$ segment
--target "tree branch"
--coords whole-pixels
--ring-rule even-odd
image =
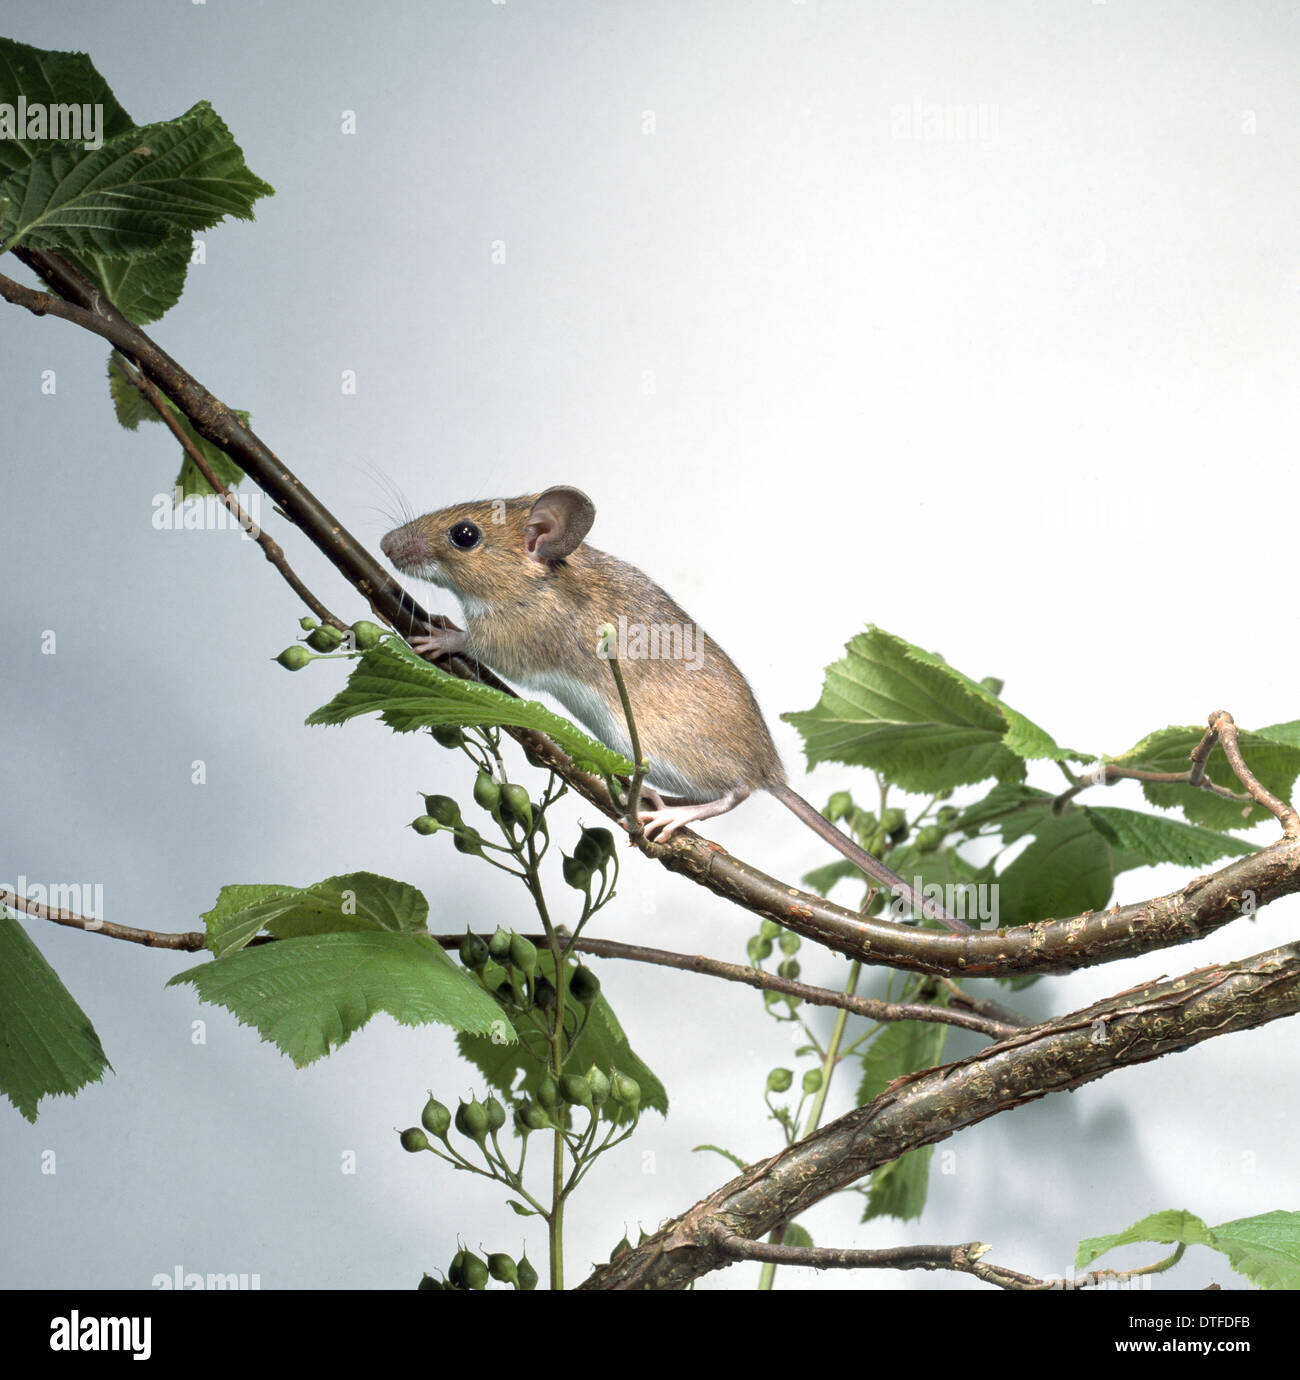
[[[593,1272],[580,1288],[680,1288],[733,1259],[720,1242],[733,1235],[753,1240],[908,1150],[942,1141],[957,1131],[1049,1093],[1073,1089],[1120,1069],[1176,1052],[1223,1034],[1252,1028],[1300,1011],[1300,945],[1288,945],[1233,964],[1214,966],[1106,999],[1067,1016],[1025,1031],[960,1061],[899,1078],[880,1096],[766,1160],[753,1165],[651,1237]]]

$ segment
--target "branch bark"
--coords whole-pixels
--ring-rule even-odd
[[[899,1079],[879,1097],[766,1160],[753,1165],[640,1244],[593,1271],[581,1289],[677,1289],[735,1260],[734,1237],[754,1240],[908,1150],[941,1141],[960,1130],[1026,1102],[1077,1087],[1120,1069],[1184,1050],[1202,1041],[1295,1014],[1300,1008],[1300,945],[1287,945],[1229,965],[1214,966],[1111,997],[1062,1018],[1025,1031],[965,1059]]]

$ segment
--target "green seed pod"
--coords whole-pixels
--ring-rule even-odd
[[[765,919],[760,923],[759,938],[770,941],[775,940],[785,931],[778,923],[769,919]]]
[[[600,1107],[608,1100],[611,1089],[611,1085],[609,1077],[593,1063],[587,1072],[586,1079],[591,1089],[592,1103],[594,1107]]]
[[[413,1153],[432,1148],[424,1131],[417,1127],[405,1129],[399,1136],[403,1150]]]
[[[906,824],[906,813],[900,808],[892,807],[883,812],[880,821],[880,826],[887,835],[895,832]]]
[[[979,682],[980,686],[989,691],[995,696],[1001,697],[1004,686],[1004,680],[991,676],[983,679]]]
[[[473,790],[473,794],[475,801],[481,808],[490,813],[494,813],[500,804],[501,790],[499,783],[486,770],[480,770],[476,778]]]
[[[802,940],[799,935],[791,931],[783,930],[779,940],[779,946],[785,955],[792,956],[801,948]]]
[[[465,1250],[462,1261],[462,1276],[465,1287],[476,1291],[486,1289],[490,1275],[489,1268],[486,1262],[471,1252]]]
[[[823,1073],[820,1068],[814,1067],[805,1072],[802,1079],[802,1089],[805,1094],[811,1095],[820,1091],[823,1083]]]
[[[920,853],[924,854],[933,852],[941,846],[946,836],[947,830],[938,824],[925,827],[918,831],[915,840],[915,845]]]
[[[960,813],[955,807],[949,806],[942,806],[937,813],[937,823],[946,828],[950,828],[959,817]]]
[[[311,616],[303,616],[299,621],[300,628],[305,632],[309,632],[319,626],[317,619]]]
[[[486,965],[489,956],[487,943],[479,936],[468,931],[460,942],[459,955],[463,964],[468,968],[474,971],[480,970]]]
[[[796,958],[787,958],[778,967],[778,973],[780,977],[793,981],[799,978],[801,971],[801,966]]]
[[[850,816],[854,806],[851,794],[846,791],[839,791],[832,794],[823,812],[824,817],[833,823]]]
[[[443,1282],[425,1273],[417,1287],[418,1290],[442,1290],[447,1287]]]
[[[559,1088],[557,1080],[548,1072],[541,1080],[538,1088],[537,1099],[541,1106],[549,1112],[554,1112],[559,1104]]]
[[[550,1011],[555,1007],[557,999],[556,988],[545,976],[538,976],[533,983],[533,1000],[535,1005],[545,1011]]]
[[[489,1132],[499,1132],[506,1123],[506,1112],[504,1107],[494,1095],[490,1095],[484,1105],[488,1128]]]
[[[457,1130],[463,1135],[481,1144],[486,1137],[489,1128],[486,1108],[475,1097],[468,1102],[461,1101],[455,1114],[454,1121]]]
[[[789,1090],[793,1081],[793,1075],[791,1070],[781,1067],[776,1067],[769,1072],[766,1085],[767,1091],[775,1093],[783,1093]]]
[[[313,659],[311,653],[300,644],[295,643],[282,651],[275,659],[282,667],[290,671],[296,671],[304,668]]]
[[[383,630],[373,622],[366,620],[360,620],[353,624],[351,629],[355,646],[362,651],[368,650],[378,645],[384,635]]]
[[[445,748],[453,749],[461,747],[464,743],[465,737],[461,728],[456,725],[435,725],[429,730],[437,743]]]
[[[422,815],[413,820],[410,827],[418,834],[425,836],[431,835],[439,831],[441,827],[431,815]]]
[[[537,970],[537,948],[525,936],[514,934],[510,938],[509,959],[511,964],[522,971],[527,978],[531,979]]]
[[[516,1118],[518,1127],[523,1135],[530,1132],[550,1129],[554,1124],[551,1118],[544,1108],[533,1102],[526,1102],[517,1111]]]
[[[466,1287],[464,1279],[464,1260],[467,1253],[461,1248],[454,1256],[448,1268],[447,1276],[450,1286],[455,1289],[461,1289]]]
[[[592,871],[602,868],[612,858],[614,851],[614,838],[610,830],[598,827],[584,829],[574,851],[574,858]]]
[[[424,800],[426,813],[444,826],[453,827],[462,823],[460,807],[453,798],[443,795],[425,795]]]
[[[526,789],[518,783],[506,783],[501,788],[501,808],[504,816],[521,824],[526,831],[531,830],[533,818],[532,804]]]
[[[772,941],[758,936],[752,936],[747,943],[747,952],[751,965],[758,966],[772,954]]]
[[[590,868],[574,857],[563,855],[562,872],[565,882],[573,888],[585,892],[589,891],[591,883],[592,873]]]
[[[478,831],[471,828],[465,828],[456,832],[454,840],[454,847],[461,853],[472,855],[481,855],[483,851],[482,838]]]
[[[518,1289],[522,1291],[534,1291],[538,1282],[538,1274],[525,1254],[519,1261],[517,1267]]]
[[[633,1108],[639,1102],[640,1092],[639,1085],[636,1080],[625,1074],[616,1072],[611,1081],[611,1095],[614,1101],[620,1105]]]
[[[306,639],[308,646],[320,653],[328,653],[334,651],[341,645],[344,635],[337,629],[329,625],[321,625],[312,631]]]
[[[625,1233],[624,1238],[614,1247],[610,1255],[609,1259],[611,1263],[618,1260],[622,1256],[631,1250],[631,1244]]]
[[[491,1277],[499,1281],[514,1285],[518,1283],[518,1276],[516,1262],[507,1254],[498,1252],[488,1255],[487,1264]]]
[[[592,1089],[586,1077],[573,1074],[564,1074],[559,1081],[560,1094],[564,1101],[570,1105],[591,1108],[593,1104]]]
[[[490,957],[496,962],[504,965],[509,958],[511,934],[498,926],[488,942],[489,952]]]
[[[579,966],[573,970],[570,978],[569,989],[574,998],[584,1006],[589,1006],[598,996],[600,989],[600,982],[594,973],[584,966]]]
[[[446,1106],[430,1096],[421,1114],[421,1121],[425,1129],[437,1138],[445,1140],[451,1124],[451,1114]]]

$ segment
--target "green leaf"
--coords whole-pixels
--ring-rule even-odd
[[[178,230],[167,236],[154,252],[126,258],[110,258],[94,253],[65,254],[81,272],[101,287],[108,298],[121,312],[137,325],[146,325],[159,319],[180,299],[192,253],[191,232]]]
[[[507,1204],[518,1216],[527,1217],[539,1215],[536,1210],[528,1207],[514,1199],[507,1199]]]
[[[385,1011],[402,1025],[414,1026],[435,1022],[505,1040],[515,1039],[514,1030],[496,1002],[454,964],[435,941],[425,933],[316,933],[230,953],[173,977],[168,985],[193,984],[201,1000],[227,1008],[244,1024],[253,1026],[300,1067],[315,1061],[346,1041],[378,1011]]]
[[[1141,785],[1147,801],[1159,807],[1180,809],[1189,821],[1219,831],[1241,828],[1273,818],[1263,807],[1248,799],[1236,802],[1184,784],[1166,784],[1143,781]],[[1279,724],[1262,733],[1238,730],[1239,746],[1249,768],[1266,788],[1283,800],[1289,800],[1300,765],[1300,746],[1291,740],[1300,732],[1294,724]],[[1119,766],[1159,772],[1187,772],[1191,754],[1203,736],[1203,728],[1174,726],[1154,732],[1122,756],[1105,759]],[[1207,761],[1207,776],[1214,783],[1244,795],[1244,790],[1228,763],[1220,744],[1216,744]]]
[[[1269,1213],[1222,1224],[1213,1229],[1213,1245],[1225,1252],[1234,1269],[1261,1288],[1294,1290],[1300,1287],[1300,1212],[1274,1211]]]
[[[1011,927],[1049,918],[1062,918],[1088,911],[1102,911],[1111,897],[1114,882],[1113,857],[1110,845],[1095,828],[1086,811],[1071,806],[1059,817],[1044,809],[1034,827],[1035,840],[997,875],[1000,924]]]
[[[804,1248],[812,1248],[815,1244],[814,1239],[805,1227],[796,1222],[787,1222],[784,1227],[781,1241],[782,1245]]]
[[[364,871],[326,879],[306,888],[275,885],[239,885],[223,887],[215,906],[203,916],[208,930],[208,947],[219,956],[242,948],[263,929],[280,939],[332,932],[423,932],[427,929],[428,905],[423,893],[408,884]]]
[[[1057,746],[1050,737],[982,686],[948,666],[940,658],[873,626],[847,643],[845,658],[827,668],[821,701],[811,710],[783,714],[803,735],[808,765],[827,760],[869,767],[908,790],[930,793],[990,778],[1005,782],[1023,777],[1025,759],[1080,757]]]
[[[705,1143],[693,1147],[693,1152],[712,1152],[718,1154],[731,1162],[737,1169],[744,1171],[747,1167],[747,1162],[736,1154],[722,1147]]]
[[[801,880],[806,888],[825,898],[837,883],[846,879],[854,879],[860,882],[866,881],[861,870],[845,858],[814,869],[804,874]]]
[[[1081,1241],[1076,1254],[1076,1268],[1084,1269],[1102,1254],[1118,1246],[1138,1242],[1166,1244],[1204,1245],[1225,1254],[1234,1269],[1263,1289],[1300,1289],[1300,1212],[1275,1211],[1250,1218],[1238,1219],[1210,1229],[1200,1217],[1185,1211],[1169,1210],[1152,1214],[1122,1232]]]
[[[886,1025],[873,1039],[862,1058],[863,1076],[858,1087],[857,1104],[866,1106],[898,1078],[936,1065],[942,1061],[948,1027],[937,1023],[907,1020]],[[924,1146],[908,1152],[873,1172],[862,1221],[885,1215],[911,1221],[922,1215],[926,1200],[932,1146]]]
[[[163,422],[163,418],[131,381],[125,360],[116,352],[112,352],[108,367],[110,392],[119,424],[128,429],[135,430],[142,421]],[[224,452],[198,434],[189,421],[166,397],[162,397],[163,405],[203,456],[219,482],[229,489],[237,488],[244,476],[244,471]],[[181,453],[181,469],[175,482],[184,498],[210,495],[215,491],[183,447]],[[249,423],[249,412],[231,409],[246,427]]]
[[[1084,809],[1092,821],[1115,847],[1133,856],[1128,866],[1168,862],[1191,866],[1207,865],[1225,856],[1246,856],[1256,851],[1250,844],[1229,834],[1209,830],[1171,818],[1121,808],[1090,806]]]
[[[121,257],[158,251],[176,232],[206,229],[227,215],[251,220],[254,201],[274,190],[248,170],[241,151],[217,113],[203,100],[180,118],[122,132],[94,151],[72,142],[49,142],[0,184],[0,194],[7,199],[0,221],[0,241],[9,249],[20,243],[28,248]]]
[[[49,1095],[73,1094],[88,1083],[101,1081],[105,1069],[111,1068],[92,1024],[29,937],[23,926],[0,906],[0,1090],[27,1120],[35,1122],[40,1099]]]
[[[344,689],[329,703],[312,713],[306,721],[308,725],[339,724],[357,716],[379,710],[383,722],[399,733],[437,725],[476,726],[514,726],[537,730],[549,736],[583,769],[614,774],[632,775],[632,763],[536,702],[516,698],[488,686],[459,679],[423,660],[397,639],[389,637],[359,659]]]
[[[587,1022],[566,1061],[566,1071],[584,1071],[593,1063],[606,1073],[612,1066],[635,1079],[640,1088],[640,1109],[651,1108],[667,1116],[669,1099],[661,1082],[631,1047],[603,991],[590,1006]],[[510,1046],[475,1034],[463,1033],[456,1038],[462,1054],[479,1069],[488,1083],[506,1098],[535,1098],[549,1066],[549,1045],[544,1037],[531,1022],[520,1022],[520,1042]],[[539,972],[554,981],[554,965],[549,952],[543,951],[538,954]],[[627,1112],[620,1112],[615,1120],[628,1120]],[[610,1103],[601,1112],[612,1115]]]
[[[120,105],[102,76],[85,53],[44,50],[6,38],[0,38],[0,103],[16,108],[23,99],[29,108],[72,105],[97,107],[103,111],[100,135],[106,140],[134,129],[134,121]],[[0,179],[28,165],[37,154],[50,147],[54,140],[16,137],[23,131],[15,130],[12,136],[0,137]]]

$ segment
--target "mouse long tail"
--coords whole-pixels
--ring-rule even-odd
[[[783,783],[767,789],[816,833],[874,880],[906,897],[917,910],[956,933],[970,933],[970,926],[950,915],[942,906],[923,896],[899,876],[855,843],[822,816],[813,805]]]

